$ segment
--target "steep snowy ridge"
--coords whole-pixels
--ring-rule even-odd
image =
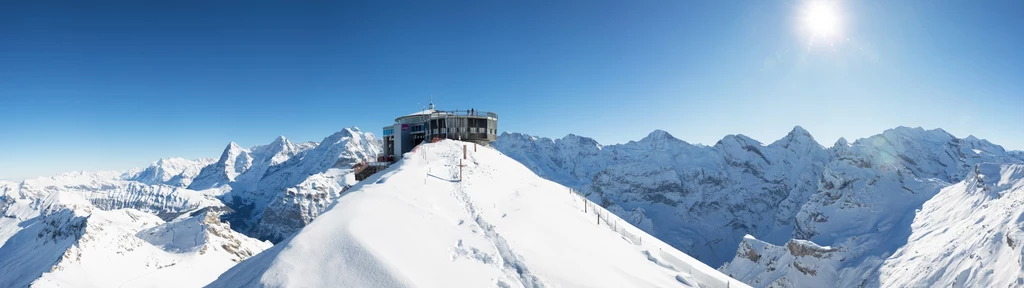
[[[783,138],[767,145],[742,135],[728,135],[712,147],[690,144],[657,130],[641,141],[605,146],[598,150],[565,144],[561,141],[518,134],[503,134],[494,147],[550,180],[577,187],[591,198],[650,233],[715,267],[733,260],[721,270],[751,284],[788,286],[833,283],[842,286],[855,286],[871,281],[886,258],[907,242],[915,210],[946,186],[964,179],[977,163],[1024,163],[1021,155],[975,137],[959,139],[941,130],[900,127],[851,143],[842,138],[830,148],[821,147],[804,128],[797,127]],[[829,253],[792,255],[790,247],[829,247]],[[751,250],[762,257],[752,257]]]
[[[269,250],[243,262],[223,274],[211,287],[332,287],[337,286],[370,287],[745,287],[736,281],[609,215],[605,221],[615,221],[614,229],[607,223],[597,225],[593,208],[584,213],[582,199],[565,187],[538,177],[523,165],[489,148],[481,147],[462,160],[464,142],[446,140],[421,146],[388,169],[358,184],[339,198],[333,207],[297,233]],[[627,230],[640,238],[635,241],[625,238],[613,229]],[[460,181],[459,161],[465,165]]]
[[[232,231],[224,224],[204,213],[166,223],[154,215],[133,209],[105,210],[97,209],[87,200],[71,192],[55,192],[40,201],[40,216],[26,223],[26,227],[8,239],[0,249],[0,281],[8,287],[22,287],[30,284],[34,287],[115,287],[127,284],[131,286],[159,283],[176,286],[198,286],[210,281],[233,264],[270,247],[270,243],[263,243]],[[144,231],[173,229],[171,240],[160,243],[153,243],[161,238],[155,233],[139,234]],[[197,244],[195,248],[184,250],[168,249],[167,242]],[[202,229],[180,229],[198,221]]]
[[[913,222],[909,242],[886,260],[880,269],[880,285],[887,287],[1024,287],[1024,229],[1024,197],[1024,164],[1001,165],[985,163],[977,165],[964,181],[942,189],[937,195],[923,205]]]

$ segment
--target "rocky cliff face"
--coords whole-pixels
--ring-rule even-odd
[[[1020,154],[973,137],[957,138],[941,130],[900,127],[851,143],[842,138],[830,148],[823,147],[804,129],[797,127],[783,138],[766,145],[743,135],[728,135],[713,146],[693,145],[657,130],[642,140],[619,145],[603,146],[590,139],[573,135],[555,140],[519,134],[503,134],[494,147],[553,181],[577,187],[591,198],[659,238],[710,265],[717,266],[743,257],[752,245],[781,253],[752,262],[763,266],[757,274],[742,265],[728,265],[722,270],[755,286],[811,283],[784,276],[768,272],[767,260],[782,258],[793,239],[810,241],[808,245],[836,247],[828,260],[813,265],[775,260],[773,266],[784,262],[798,273],[817,279],[831,279],[854,285],[871,277],[885,258],[907,242],[914,210],[932,197],[942,188],[963,179],[977,162],[1003,163],[1024,161]]]

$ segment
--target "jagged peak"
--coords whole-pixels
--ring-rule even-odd
[[[789,133],[788,135],[799,135],[806,136],[810,137],[811,135],[808,131],[801,126],[800,125],[796,125]]]
[[[749,137],[742,134],[730,134],[725,136],[714,145],[716,146],[727,145],[727,143],[736,142],[742,144],[751,144],[762,145],[761,142]]]
[[[917,127],[898,126],[894,128],[885,130],[882,134],[891,133],[895,133],[911,137],[922,137],[927,136],[945,138],[951,139],[957,137],[940,128],[930,129],[932,130],[927,130],[919,126]]]
[[[232,141],[227,145],[218,161],[219,162],[227,162],[234,155],[240,154],[247,151],[247,150],[238,145],[236,142]]]
[[[290,142],[285,136],[281,135],[276,138],[275,139],[272,143],[273,144],[283,144],[290,143]]]
[[[840,137],[835,143],[833,146],[834,147],[845,147],[850,145],[848,141],[843,137]]]
[[[534,142],[540,140],[547,140],[552,143],[554,141],[548,138],[533,136],[528,134],[517,132],[508,132],[506,131],[501,133],[498,138],[500,142],[503,139],[510,139],[518,141],[527,141]],[[503,140],[506,141],[512,141],[510,140]]]
[[[810,133],[801,126],[797,125],[784,137],[774,142],[769,145],[780,145],[785,148],[789,148],[795,143],[804,143],[815,146],[821,146],[813,137]],[[806,145],[800,146],[805,147]]]
[[[654,141],[675,140],[680,140],[673,136],[668,132],[660,129],[656,129],[648,134],[648,135],[640,140],[641,142],[650,141]]]
[[[233,141],[231,141],[227,146],[226,150],[244,150],[244,148],[243,148],[235,142]]]
[[[335,144],[339,143],[343,140],[348,139],[354,139],[359,138],[360,142],[362,137],[355,137],[363,134],[358,128],[354,127],[344,128],[339,131],[334,133],[326,138],[322,141],[320,146],[325,146],[322,144]]]
[[[575,134],[570,133],[557,141],[563,143],[578,143],[579,145],[594,146],[599,149],[603,146],[594,139],[589,137],[580,136]]]

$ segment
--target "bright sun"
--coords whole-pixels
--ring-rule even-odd
[[[804,9],[802,17],[804,29],[808,31],[813,38],[824,40],[839,36],[840,30],[840,21],[839,14],[834,3],[818,0],[807,3]]]

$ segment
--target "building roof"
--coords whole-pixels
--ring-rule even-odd
[[[433,109],[427,109],[425,110],[424,110],[410,114],[403,116],[403,117],[407,116],[411,116],[428,115],[435,113],[437,111]]]

